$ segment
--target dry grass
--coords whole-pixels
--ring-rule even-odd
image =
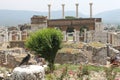
[[[90,42],[92,43],[88,43],[88,45],[94,47],[98,48],[101,47],[105,47],[106,45],[99,42]]]
[[[68,48],[63,48],[59,50],[58,53],[64,53],[75,54],[79,53],[79,50],[78,49]]]

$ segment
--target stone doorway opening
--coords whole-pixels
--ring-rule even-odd
[[[88,31],[88,27],[85,25],[83,25],[80,29],[80,33],[79,34],[81,42],[82,41],[87,42],[87,36],[86,32]]]
[[[74,37],[75,35],[74,32],[75,34],[74,29],[73,27],[68,27],[66,31],[67,39],[67,41],[74,41]]]

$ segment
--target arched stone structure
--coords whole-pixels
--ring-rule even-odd
[[[87,29],[83,31],[90,30],[95,30],[95,25],[96,27],[95,23],[99,23],[97,22],[101,23],[101,18],[80,18],[78,19],[53,19],[47,20],[47,24],[48,28],[55,28],[56,27],[61,29],[63,33],[64,37],[63,41],[67,41],[67,35],[66,37],[67,32],[67,28],[72,27],[74,28],[75,39],[73,40],[78,41],[80,41],[80,30],[81,28],[85,29]],[[84,41],[85,41],[85,39],[81,40]]]
[[[66,31],[67,37],[67,42],[68,40],[71,41],[75,41],[75,33],[74,35],[75,31],[74,27],[70,27],[68,26]]]

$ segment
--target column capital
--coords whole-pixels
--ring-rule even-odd
[[[48,4],[49,8],[51,5],[52,4]]]
[[[79,4],[77,3],[74,5],[79,6]]]
[[[62,4],[62,6],[65,6],[65,4]]]
[[[88,4],[93,5],[93,3],[91,2]]]

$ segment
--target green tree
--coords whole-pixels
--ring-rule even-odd
[[[65,19],[77,19],[73,16],[65,16]]]
[[[46,28],[46,29],[39,30],[31,34],[29,38],[27,40],[25,46],[26,44],[26,47],[33,51],[34,51],[38,54],[39,54],[48,61],[48,67],[49,67],[51,72],[53,72],[54,68],[54,62],[57,52],[60,48],[61,42],[62,44],[63,37],[62,32],[59,30],[54,29],[50,28]]]

